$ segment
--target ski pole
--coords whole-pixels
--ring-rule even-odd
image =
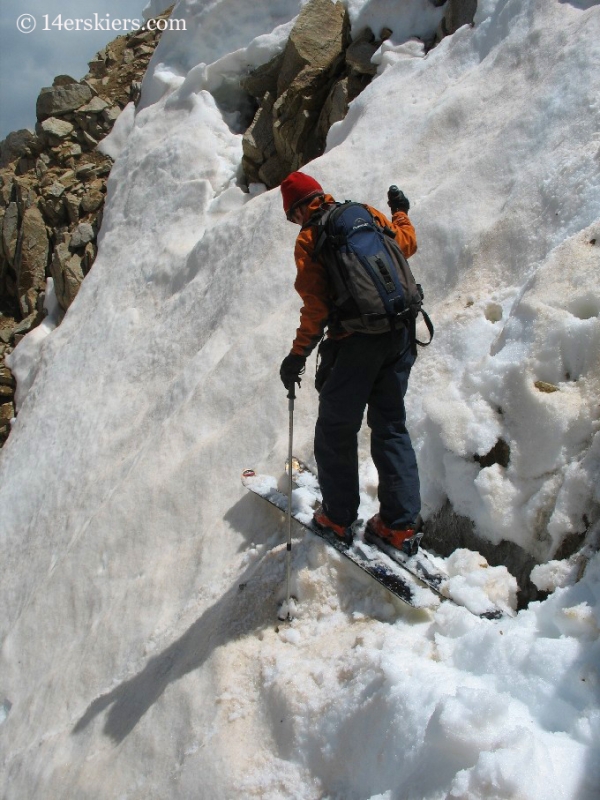
[[[288,457],[288,489],[287,512],[287,548],[286,557],[287,561],[286,568],[286,596],[287,620],[291,619],[290,607],[291,589],[291,559],[292,537],[292,501],[293,481],[292,470],[293,448],[293,423],[295,392],[295,382],[292,382],[288,392],[289,420]]]

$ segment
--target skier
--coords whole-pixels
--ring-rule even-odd
[[[313,254],[316,242],[316,222],[328,205],[335,202],[316,180],[303,172],[293,172],[281,183],[284,210],[288,219],[301,227],[295,246],[297,273],[295,287],[303,302],[298,329],[291,350],[280,366],[280,378],[288,390],[300,381],[307,357],[321,340],[326,328],[328,334],[319,347],[320,362],[315,382],[319,395],[319,410],[315,431],[314,450],[323,502],[314,515],[315,525],[331,530],[350,546],[359,505],[358,454],[357,436],[367,407],[367,421],[371,431],[371,454],[379,476],[378,495],[381,510],[366,524],[365,539],[377,544],[377,538],[398,549],[414,548],[421,523],[419,479],[415,455],[405,423],[404,397],[415,356],[407,327],[381,333],[347,333],[336,320],[325,267]],[[410,205],[405,195],[394,187],[387,195],[393,221],[374,208],[366,206],[379,225],[390,227],[405,256],[410,257],[417,249],[415,230],[407,215]]]

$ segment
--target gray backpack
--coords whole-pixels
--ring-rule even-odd
[[[317,219],[312,218],[309,224],[317,226],[314,256],[326,269],[334,304],[333,320],[347,332],[380,333],[405,327],[409,330],[412,350],[416,353],[416,345],[428,345],[433,338],[434,328],[429,317],[422,307],[424,295],[420,284],[416,283],[408,262],[395,239],[394,232],[388,228],[382,228],[364,205],[349,201],[327,205]],[[416,339],[416,322],[418,314],[422,315],[430,335],[428,343]]]

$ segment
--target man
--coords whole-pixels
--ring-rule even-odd
[[[323,501],[321,508],[315,512],[314,521],[319,527],[332,529],[346,544],[351,544],[360,501],[359,494],[357,440],[365,409],[371,433],[371,454],[379,476],[378,495],[381,511],[367,522],[364,538],[375,543],[379,539],[401,550],[411,543],[420,525],[420,496],[417,463],[405,422],[404,400],[410,371],[415,358],[408,328],[404,327],[382,333],[346,333],[336,319],[325,266],[314,255],[316,240],[316,221],[334,199],[311,177],[299,171],[288,176],[281,185],[284,210],[288,219],[301,227],[295,246],[297,273],[295,287],[303,301],[298,329],[290,353],[281,363],[280,376],[287,389],[299,382],[307,357],[320,341],[326,328],[328,336],[318,349],[321,360],[315,384],[320,393],[318,418],[315,431],[314,449]],[[403,192],[388,194],[392,221],[375,209],[367,206],[377,223],[390,228],[405,256],[410,257],[417,249],[415,231],[406,213],[410,205]]]

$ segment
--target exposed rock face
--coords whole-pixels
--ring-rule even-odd
[[[24,213],[17,246],[14,266],[17,277],[17,286],[18,300],[21,314],[25,317],[34,312],[37,305],[37,298],[45,284],[49,247],[49,241],[43,216],[36,206],[29,206]]]
[[[349,17],[343,5],[326,0],[311,0],[302,9],[284,51],[270,62],[254,71],[242,81],[243,88],[259,103],[256,114],[243,139],[244,156],[243,167],[248,182],[261,182],[270,187],[277,186],[286,175],[323,153],[327,133],[332,124],[344,118],[350,101],[362,91],[376,73],[376,68],[371,62],[371,58],[381,43],[368,28],[351,43]]]
[[[82,259],[80,255],[73,254],[69,248],[65,243],[60,243],[54,251],[50,268],[51,274],[54,280],[55,289],[57,296],[61,298],[64,304],[69,305],[74,299],[84,278],[84,273],[82,267]]]
[[[19,230],[19,212],[17,203],[14,201],[9,203],[3,215],[2,232],[2,236],[3,254],[9,265],[14,268],[15,257]]]
[[[273,106],[273,129],[275,148],[282,164],[294,170],[311,160],[319,153],[320,145],[316,133],[316,127],[321,110],[334,81],[343,67],[345,50],[349,43],[350,27],[348,15],[341,3],[332,4],[330,0],[313,0],[303,8],[293,29],[286,47],[277,83],[277,99]]]
[[[6,441],[14,413],[14,380],[3,360],[27,332],[41,322],[46,279],[52,276],[60,308],[65,311],[73,301],[84,277],[90,269],[96,256],[95,240],[100,226],[106,190],[106,180],[112,165],[111,159],[96,150],[97,143],[109,133],[120,113],[128,102],[137,100],[143,75],[160,36],[159,32],[145,31],[118,37],[90,61],[90,72],[80,82],[67,75],[56,76],[51,87],[42,88],[36,104],[37,123],[35,131],[23,130],[11,133],[0,144],[0,446]]]

